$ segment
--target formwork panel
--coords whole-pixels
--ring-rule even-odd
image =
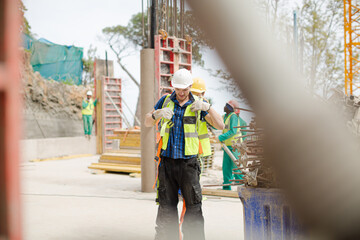
[[[118,109],[122,113],[121,86],[121,78],[116,78],[104,77],[102,84],[103,94],[101,103],[103,111],[103,152],[107,152],[107,151],[112,149],[112,145],[114,140],[111,137],[115,136],[113,132],[114,129],[122,129],[122,118],[120,113],[119,115]],[[109,99],[108,94],[111,98],[111,100]]]
[[[168,37],[164,40],[161,35],[155,35],[155,79],[157,82],[159,87],[158,92],[158,99],[165,94],[173,91],[171,84],[171,78],[175,71],[184,68],[190,71],[192,70],[192,49],[191,42],[188,42],[187,40],[174,37]]]

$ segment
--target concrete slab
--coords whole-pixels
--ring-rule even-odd
[[[87,167],[92,163],[98,161],[99,156],[92,157],[53,161],[28,163],[22,165],[22,187],[24,226],[24,239],[31,240],[46,239],[44,240],[61,239],[79,240],[85,239],[89,240],[96,239],[153,239],[155,232],[154,228],[157,210],[157,206],[154,201],[156,193],[140,193],[141,179],[131,177],[127,174],[112,174],[97,172],[92,173]],[[239,199],[235,199],[215,197],[210,197],[202,203],[205,221],[206,240],[225,239],[243,239],[243,207]],[[179,203],[179,212],[182,208]]]

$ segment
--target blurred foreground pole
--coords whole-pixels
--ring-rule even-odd
[[[146,192],[150,192],[154,191],[152,187],[155,180],[155,165],[154,158],[156,153],[155,150],[155,127],[148,128],[143,125],[144,121],[144,117],[146,113],[152,110],[155,104],[155,96],[157,96],[155,88],[155,72],[154,49],[142,49],[141,52],[141,81],[140,85],[141,107],[141,125],[142,123],[141,132],[141,191]]]
[[[319,103],[306,91],[304,85],[305,81],[290,63],[292,59],[287,59],[284,50],[284,46],[279,46],[268,28],[261,21],[261,13],[255,9],[250,1],[230,0],[226,1],[210,0],[187,0],[206,33],[214,42],[216,48],[243,93],[254,110],[259,120],[265,126],[265,159],[270,162],[276,171],[279,181],[285,189],[294,208],[310,229],[313,236],[321,236],[326,239],[360,239],[360,193],[359,189],[360,183],[359,139],[351,135],[345,125],[345,119],[327,105]]]
[[[18,1],[8,0],[2,0],[0,3],[0,239],[14,240],[18,240],[22,239],[21,218],[20,187],[19,160],[20,162],[19,150],[19,146],[21,134],[21,115],[22,111],[20,70],[19,66],[21,61],[19,48],[20,44],[20,13]]]

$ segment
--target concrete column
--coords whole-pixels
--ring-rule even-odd
[[[156,153],[155,148],[155,127],[151,128],[144,127],[144,118],[147,112],[151,111],[155,104],[157,93],[156,95],[157,89],[155,81],[155,72],[154,49],[142,49],[141,52],[141,81],[140,85],[141,117],[141,185],[141,192],[153,192],[152,186],[155,180],[155,165],[154,158]]]

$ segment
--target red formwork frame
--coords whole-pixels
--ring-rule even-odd
[[[192,71],[192,47],[191,42],[188,42],[187,40],[174,37],[170,37],[162,38],[162,35],[155,35],[155,79],[158,85],[158,96],[159,98],[170,90],[171,92],[173,89],[170,80],[175,71],[179,69],[185,68]]]
[[[113,140],[108,138],[114,136],[113,131],[115,129],[121,129],[123,121],[121,116],[108,98],[105,93],[106,91],[110,95],[120,112],[122,112],[121,85],[121,79],[119,78],[104,77],[102,83],[102,99],[101,103],[103,112],[102,112],[103,134],[102,132],[103,140],[103,152],[105,152],[112,149],[112,144]]]
[[[20,91],[21,84],[19,70],[20,56],[19,45],[20,39],[20,21],[19,2],[14,0],[0,0],[0,81],[0,239],[8,239],[15,240],[22,239],[21,223],[19,165],[19,143],[21,132],[21,113],[22,107]]]

